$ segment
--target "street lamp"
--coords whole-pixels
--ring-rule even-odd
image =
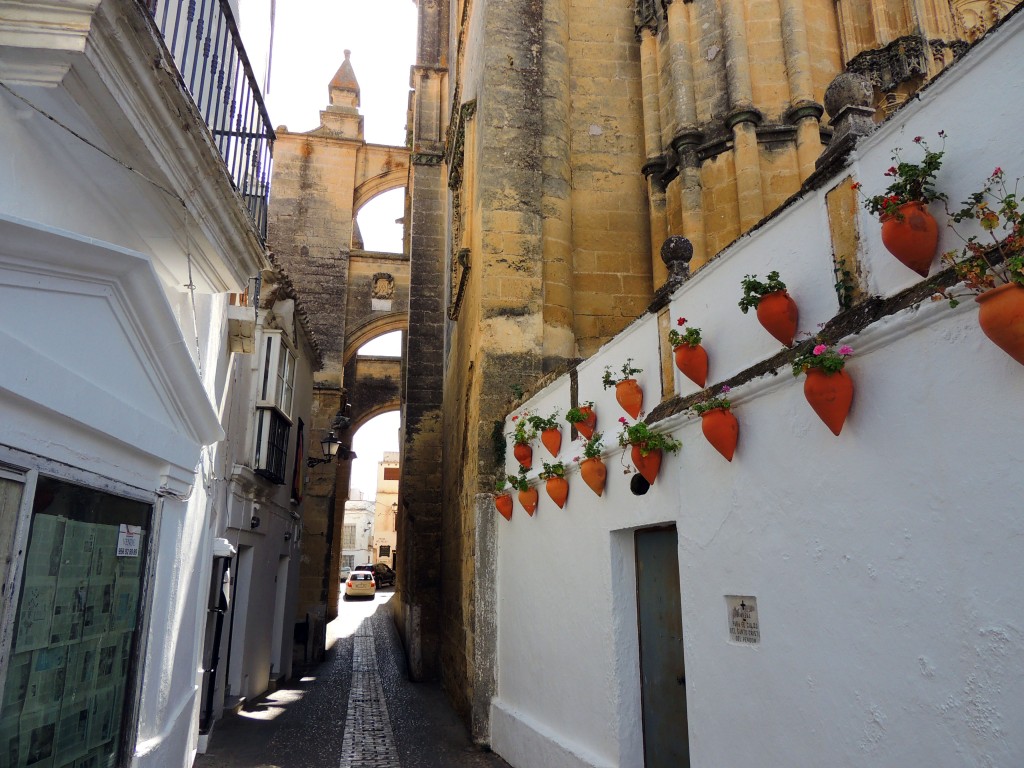
[[[341,460],[354,459],[357,455],[347,446],[343,445],[331,430],[320,442],[324,458],[317,458],[311,457],[307,459],[307,467],[311,468],[321,464],[330,463],[337,457]]]

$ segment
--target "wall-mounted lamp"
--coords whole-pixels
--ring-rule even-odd
[[[250,529],[255,529],[259,527],[261,523],[261,519],[255,515],[251,517],[250,524]]]
[[[317,458],[311,457],[307,459],[307,467],[311,468],[321,464],[330,463],[336,458],[340,460],[347,460],[356,458],[356,454],[347,446],[342,444],[332,431],[328,433],[326,437],[321,440],[321,446],[324,458]]]

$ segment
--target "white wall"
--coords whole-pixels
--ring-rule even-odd
[[[678,457],[667,457],[657,481],[646,496],[631,495],[617,449],[607,453],[608,489],[600,500],[571,472],[569,503],[560,511],[541,490],[540,510],[530,519],[517,504],[511,521],[498,520],[498,692],[492,707],[491,746],[514,766],[642,766],[632,531],[672,522],[678,529],[691,756],[693,766],[782,765],[849,765],[1010,766],[1024,761],[1024,735],[1016,725],[1024,708],[1024,621],[1021,497],[1024,491],[1017,455],[1024,384],[1021,367],[981,335],[973,301],[952,310],[944,303],[925,303],[876,322],[848,342],[857,352],[846,367],[857,385],[853,407],[840,437],[833,436],[811,411],[788,368],[738,387],[731,393],[741,432],[736,457],[728,464],[703,438],[697,418],[675,415],[661,424],[685,444]],[[999,164],[1011,178],[1024,174],[1017,136],[1024,113],[1024,17],[1019,16],[861,144],[849,169],[871,195],[883,189],[891,148],[944,129],[949,136],[938,184],[955,201],[962,200]],[[800,331],[812,332],[838,312],[824,199],[837,177],[734,245],[677,291],[670,312],[702,328],[711,361],[710,385],[777,353],[779,345],[737,306],[742,275],[778,269],[800,307]],[[579,398],[594,399],[607,446],[614,445],[621,408],[599,386],[603,366],[635,358],[649,408],[661,399],[656,318],[644,317],[579,367]],[[861,211],[862,263],[869,292],[889,297],[919,280],[881,248],[877,221]],[[758,601],[762,642],[750,647],[729,642],[725,595],[755,595]],[[525,405],[543,415],[569,406],[568,379],[562,377]],[[581,453],[563,429],[562,461]],[[697,388],[676,373],[676,392],[689,395]],[[944,231],[941,248],[956,247],[951,233]],[[563,563],[554,581],[546,563]],[[535,467],[546,450],[536,445]]]

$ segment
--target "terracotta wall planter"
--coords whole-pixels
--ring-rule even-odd
[[[532,467],[532,456],[533,454],[532,447],[526,444],[515,444],[513,450],[513,454],[515,458],[521,466],[528,469]]]
[[[584,421],[575,423],[576,430],[582,437],[588,440],[591,438],[596,428],[597,416],[592,407],[588,406],[580,406],[578,410],[586,417]]]
[[[1020,364],[1024,365],[1024,287],[1014,283],[1008,283],[977,296],[976,301],[980,304],[978,320],[983,331],[988,338]]]
[[[495,505],[498,512],[507,520],[511,520],[513,508],[513,500],[510,494],[502,494],[495,497]]]
[[[835,435],[839,435],[851,406],[854,388],[852,378],[843,370],[831,374],[815,368],[807,369],[804,390],[805,397],[814,411]]]
[[[561,433],[560,429],[554,428],[552,429],[546,429],[541,432],[541,441],[552,457],[557,457],[561,444]]]
[[[704,412],[701,416],[703,434],[715,449],[731,463],[738,440],[739,424],[731,409],[720,408]]]
[[[770,334],[786,347],[791,346],[796,333],[798,321],[798,307],[787,291],[777,291],[763,296],[758,304],[756,312],[759,321]]]
[[[662,461],[662,451],[658,449],[652,451],[643,457],[640,445],[633,445],[631,451],[631,459],[638,472],[647,480],[647,482],[653,485],[660,469]]]
[[[549,496],[559,508],[564,508],[567,498],[569,490],[569,485],[567,480],[562,477],[553,477],[547,479],[545,483],[546,491]]]
[[[675,365],[688,378],[702,388],[705,386],[708,370],[708,355],[700,343],[695,345],[681,344],[674,348]]]
[[[617,383],[615,389],[616,400],[627,414],[628,414],[634,419],[638,418],[643,406],[643,392],[636,379],[626,379]]]
[[[537,508],[539,497],[538,491],[535,487],[531,487],[524,491],[518,491],[518,498],[520,503],[529,516],[533,516]]]
[[[900,206],[898,216],[881,216],[881,237],[884,247],[899,261],[923,277],[927,276],[937,250],[939,237],[937,222],[921,201],[911,201]]]
[[[580,473],[583,480],[598,496],[602,496],[606,482],[607,470],[601,459],[597,458],[589,458],[580,463]]]

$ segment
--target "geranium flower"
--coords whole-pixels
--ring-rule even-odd
[[[913,142],[917,144],[919,144],[923,141],[923,137],[921,136],[917,136],[913,138]]]
[[[620,417],[618,420],[621,424],[626,425],[627,423],[627,419],[624,417]]]
[[[848,356],[853,354],[853,349],[848,345],[844,345],[839,348],[838,353],[843,356]]]
[[[681,317],[677,319],[677,324],[678,326],[682,326],[687,322],[685,318]]]
[[[822,354],[827,350],[827,346],[823,344],[818,344],[813,349],[813,355],[818,356]]]
[[[723,385],[721,388],[720,393],[725,394],[731,391],[731,387],[727,385]]]

